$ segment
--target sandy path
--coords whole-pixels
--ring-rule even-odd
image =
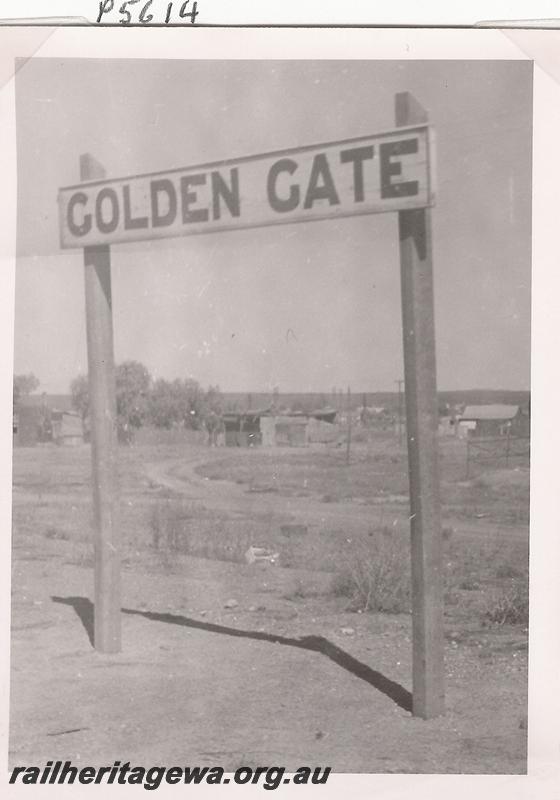
[[[212,480],[200,476],[196,471],[199,466],[208,463],[212,456],[210,451],[203,459],[198,453],[195,458],[173,459],[145,464],[146,475],[153,483],[163,486],[188,498],[203,503],[209,508],[245,515],[269,513],[283,517],[289,516],[302,523],[340,526],[349,523],[363,527],[377,526],[382,518],[386,524],[406,525],[409,515],[408,503],[389,503],[386,498],[378,504],[347,501],[326,503],[313,497],[286,496],[275,492],[250,492],[245,485],[223,480]],[[523,525],[501,525],[480,519],[471,520],[459,519],[444,514],[443,524],[451,526],[457,534],[469,537],[482,537],[523,541],[528,539],[528,528]],[[180,477],[176,473],[179,468],[181,472]]]

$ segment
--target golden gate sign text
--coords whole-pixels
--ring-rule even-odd
[[[393,211],[432,206],[434,201],[430,164],[431,132],[428,126],[422,125],[350,140],[306,147],[132,177],[88,182],[59,189],[61,247],[68,248],[162,238],[191,234]]]

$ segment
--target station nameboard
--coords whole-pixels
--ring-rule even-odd
[[[60,238],[63,249],[180,236],[192,234],[420,208],[434,205],[430,158],[432,130],[426,124],[373,135],[156,173],[81,183],[59,189]]]

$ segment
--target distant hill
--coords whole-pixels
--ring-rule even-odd
[[[439,391],[438,396],[440,406],[445,404],[454,405],[462,404],[473,405],[499,403],[524,406],[530,402],[530,391],[473,389],[465,390]],[[331,391],[323,393],[278,393],[277,402],[280,406],[293,409],[310,410],[327,406],[345,410],[347,402],[346,393],[334,395]],[[256,393],[222,392],[227,410],[237,410],[269,408],[273,400],[272,393]],[[394,408],[398,408],[398,392],[352,392],[351,397],[351,408],[361,407],[364,402],[368,406]]]
[[[478,405],[499,403],[526,406],[530,400],[530,391],[470,389],[466,390],[442,391],[438,392],[439,405]],[[346,393],[334,395],[331,391],[322,393],[278,393],[277,398],[278,406],[294,410],[309,411],[328,406],[340,410],[346,410],[347,398]],[[222,392],[225,411],[238,411],[264,409],[269,408],[273,401],[273,394],[267,393]],[[398,409],[398,392],[352,392],[351,397],[351,408],[361,407],[365,399],[367,406]],[[24,405],[41,406],[45,399],[50,408],[65,411],[72,410],[72,399],[70,394],[34,394],[22,399]]]
[[[441,402],[448,403],[452,405],[463,403],[470,405],[479,405],[500,403],[512,405],[526,406],[530,401],[531,394],[530,391],[500,390],[486,390],[472,389],[474,390],[456,391],[443,391],[438,393]]]

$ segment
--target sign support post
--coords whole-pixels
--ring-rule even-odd
[[[94,648],[103,653],[115,653],[121,650],[121,624],[120,535],[118,517],[118,499],[116,453],[116,407],[112,312],[110,247],[107,243],[84,247],[86,315],[91,433],[95,533],[94,546],[95,571],[94,584]],[[105,178],[105,170],[90,154],[80,156],[80,180],[87,181]]]
[[[403,424],[402,391],[402,387],[405,381],[399,378],[396,382],[398,386],[398,438],[399,448],[402,449],[403,439]]]
[[[406,419],[411,507],[411,548],[413,616],[413,715],[428,719],[444,713],[443,569],[437,438],[438,412],[437,398],[432,263],[431,222],[429,207],[399,211],[399,230],[405,383]],[[409,92],[395,95],[396,126],[403,126],[427,122],[427,113]]]

